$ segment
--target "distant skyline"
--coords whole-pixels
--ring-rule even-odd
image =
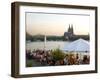
[[[64,32],[66,32],[68,30],[69,24],[72,24],[74,29],[74,34],[81,35],[88,35],[89,33],[89,20],[90,22],[89,17],[91,16],[87,15],[89,16],[83,15],[73,15],[65,14],[67,15],[59,14],[55,14],[39,13],[26,13],[26,32],[27,32],[32,35],[38,35],[36,34],[47,35],[55,35],[60,36],[64,34]]]

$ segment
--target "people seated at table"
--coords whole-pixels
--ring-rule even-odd
[[[52,56],[52,50],[45,50],[47,51],[36,49],[38,50],[32,50],[34,51],[28,50],[26,50],[26,59],[32,59],[38,61],[41,65],[46,66],[52,66],[65,65],[76,65],[85,64],[89,64],[90,62],[90,57],[86,55],[83,55],[83,59],[80,59],[79,56],[81,55],[77,54],[65,54],[67,55],[63,58],[65,59],[58,60],[54,60]]]

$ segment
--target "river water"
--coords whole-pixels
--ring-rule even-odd
[[[71,42],[65,41],[47,41],[46,43],[39,41],[41,42],[27,42],[26,45],[26,49],[29,50],[40,49],[44,49],[45,48],[47,50],[55,49],[59,48],[62,49]]]

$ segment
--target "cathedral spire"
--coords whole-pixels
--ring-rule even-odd
[[[69,31],[70,33],[71,28],[69,23],[68,33]]]
[[[73,24],[71,24],[71,32],[73,35]]]

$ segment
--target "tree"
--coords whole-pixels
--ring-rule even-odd
[[[65,55],[60,49],[55,49],[57,50],[52,51],[52,56],[55,61],[64,59]]]

